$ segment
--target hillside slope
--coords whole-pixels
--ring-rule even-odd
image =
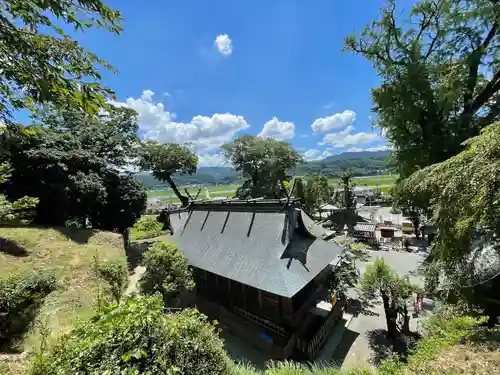
[[[83,319],[91,316],[99,295],[103,290],[102,282],[94,277],[90,271],[96,256],[101,261],[109,261],[126,262],[126,256],[123,247],[122,239],[120,235],[113,233],[88,230],[53,229],[20,227],[18,228],[0,228],[0,277],[6,277],[11,273],[17,273],[29,270],[50,270],[55,273],[58,281],[58,288],[46,297],[37,318],[37,323],[27,334],[21,348],[29,353],[36,351],[40,346],[42,335],[42,328],[46,329],[53,337],[68,330],[77,319]],[[26,361],[23,360],[8,364],[0,362],[0,373],[18,374],[23,372]]]

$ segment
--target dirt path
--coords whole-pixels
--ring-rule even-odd
[[[146,268],[142,266],[137,266],[134,270],[134,272],[129,276],[128,281],[129,279],[127,290],[126,288],[125,295],[129,295],[134,293],[137,292],[138,288],[138,283],[142,276],[146,270]]]
[[[127,278],[129,279],[128,286],[125,292],[125,295],[129,295],[138,291],[138,283],[140,279],[146,270],[145,266],[137,265],[134,269],[132,274]],[[168,241],[171,236],[170,234],[167,234],[156,237],[133,241],[133,243],[140,244],[148,244],[161,241]],[[140,255],[141,260],[143,255]],[[145,245],[148,246],[150,245]]]

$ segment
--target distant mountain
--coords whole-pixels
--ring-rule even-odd
[[[330,156],[320,161],[324,163],[325,162],[341,160],[354,159],[380,158],[386,158],[390,155],[390,151],[386,150],[381,151],[370,151],[350,152],[346,152],[335,155]]]
[[[386,173],[390,170],[391,166],[388,161],[389,151],[364,151],[360,152],[347,152],[331,156],[319,161],[310,162],[299,165],[294,169],[293,174],[300,176],[308,176],[314,173],[321,173],[330,178],[339,177],[343,170],[347,169],[351,170],[354,176],[374,175]],[[197,171],[194,175],[175,175],[174,179],[179,186],[194,185],[218,185],[236,184],[240,183],[243,179],[240,173],[229,167],[215,167],[199,167]],[[168,185],[154,179],[152,175],[148,173],[139,173],[135,176],[143,182],[148,189],[157,189],[168,187]]]

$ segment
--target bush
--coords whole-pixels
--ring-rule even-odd
[[[126,288],[128,281],[128,272],[127,268],[125,264],[121,262],[109,262],[101,263],[96,259],[94,266],[94,272],[97,276],[105,281],[108,285],[108,291],[112,296],[114,298],[115,302],[119,303]]]
[[[158,236],[163,233],[162,228],[163,230],[163,223],[158,222],[155,216],[146,215],[141,217],[135,224],[132,228],[130,234],[132,240],[146,239]]]
[[[140,286],[143,293],[151,295],[157,292],[161,293],[166,304],[174,304],[182,292],[192,290],[195,286],[191,270],[190,270],[186,259],[175,245],[164,242],[156,242],[149,250],[144,253],[144,263],[146,270],[140,281]]]
[[[54,275],[47,273],[28,273],[24,274],[12,275],[5,279],[0,279],[0,347],[9,347],[26,332],[36,315],[43,299],[46,296],[56,288],[56,281]]]
[[[158,295],[151,297],[135,297],[126,299],[119,305],[107,306],[89,321],[80,323],[72,332],[63,337],[46,353],[41,353],[35,360],[29,372],[32,375],[81,374],[95,375],[108,374],[141,374],[156,375],[175,374],[194,375],[229,374],[230,362],[223,349],[223,343],[218,337],[212,324],[208,323],[206,317],[195,310],[187,309],[178,314],[165,314],[162,298]]]

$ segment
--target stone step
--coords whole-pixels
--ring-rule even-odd
[[[337,323],[328,338],[322,349],[317,356],[313,362],[317,364],[321,364],[330,363],[334,354],[336,349],[341,341],[343,336],[345,332],[349,326],[353,318],[351,314],[344,312],[342,319]]]

